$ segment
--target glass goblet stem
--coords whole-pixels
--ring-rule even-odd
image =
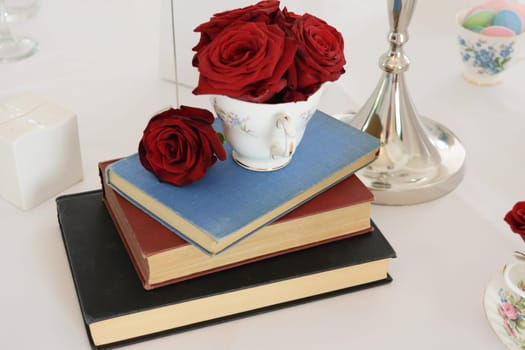
[[[7,12],[5,4],[5,0],[0,0],[0,43],[4,44],[2,43],[9,41],[14,41],[14,37],[11,31],[7,22]]]
[[[34,40],[26,37],[16,37],[11,31],[7,19],[7,12],[5,4],[5,0],[0,0],[0,63],[3,63],[15,61],[28,57],[34,54],[38,46]]]

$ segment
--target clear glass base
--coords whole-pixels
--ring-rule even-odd
[[[26,37],[17,37],[13,38],[5,39],[0,39],[0,62],[4,63],[16,61],[32,56],[37,50],[38,46],[37,42],[30,38]]]

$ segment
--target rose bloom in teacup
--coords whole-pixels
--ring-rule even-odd
[[[233,157],[239,164],[249,169],[265,171],[278,169],[288,164],[300,142],[307,122],[315,111],[319,102],[321,86],[325,83],[336,81],[345,71],[344,41],[342,35],[325,21],[310,14],[299,15],[280,7],[279,0],[260,1],[254,5],[215,14],[206,22],[198,26],[195,31],[200,33],[200,39],[194,50],[193,64],[199,70],[199,82],[193,93],[211,95],[216,114],[221,118],[226,138],[233,148]]]
[[[523,348],[525,348],[525,262],[515,262],[504,266],[503,277],[504,285],[498,290],[499,299],[497,309],[502,319],[503,326],[513,342]],[[525,241],[525,201],[518,201],[512,207],[504,216],[504,220],[509,226],[512,232],[519,235]]]
[[[337,80],[345,71],[344,41],[341,33],[321,19],[308,13],[299,16],[285,8],[281,10],[279,1],[269,0],[245,7],[219,13],[212,16],[209,21],[198,26],[195,31],[200,33],[200,39],[194,50],[193,65],[199,70],[199,82],[193,93],[202,94],[223,95],[249,102],[262,103],[279,103],[305,101],[320,88],[323,83]]]

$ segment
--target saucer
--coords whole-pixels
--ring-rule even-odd
[[[486,316],[491,327],[503,344],[510,350],[522,350],[523,348],[510,336],[505,327],[504,319],[503,318],[498,311],[498,306],[501,301],[499,291],[504,287],[504,283],[502,273],[497,273],[492,279],[486,287],[483,303]]]

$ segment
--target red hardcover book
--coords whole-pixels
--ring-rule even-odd
[[[220,254],[213,256],[208,255],[183,239],[114,191],[105,181],[105,168],[116,160],[99,162],[99,171],[101,178],[104,201],[145,289],[151,289],[259,260],[368,232],[371,230],[370,212],[373,195],[354,175],[341,182],[273,222],[267,225]]]

